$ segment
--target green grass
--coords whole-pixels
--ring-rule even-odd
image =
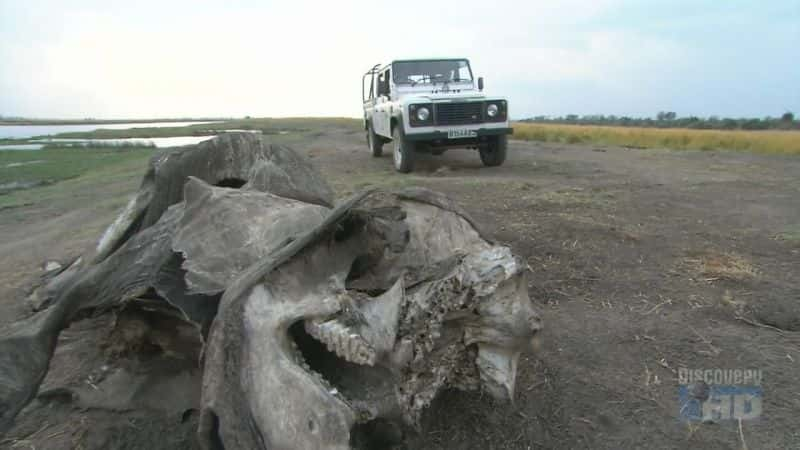
[[[776,236],[779,240],[787,241],[796,243],[800,243],[800,225],[795,225],[797,226],[790,227],[786,229],[780,233]]]
[[[0,209],[26,205],[64,200],[64,195],[72,189],[88,189],[92,180],[113,184],[116,176],[128,181],[141,176],[147,161],[157,151],[148,144],[49,143],[40,150],[24,151],[0,150]],[[136,137],[141,138],[215,134],[219,130],[243,129],[256,130],[272,135],[275,142],[289,144],[329,130],[340,129],[361,131],[361,120],[345,118],[292,118],[278,119],[262,118],[234,120],[219,123],[163,128],[137,128],[129,130],[98,130],[93,132],[61,134],[57,137],[84,138],[117,138]],[[22,140],[6,140],[20,144]]]
[[[664,148],[680,150],[727,150],[748,151],[758,153],[787,154],[796,155],[800,154],[800,132],[792,131],[764,131],[667,129],[628,127],[567,125],[515,123],[513,137],[517,139],[574,144],[614,145],[641,148]]]
[[[20,138],[0,138],[0,145],[9,145],[32,144],[38,144],[42,142],[36,142],[36,139]]]
[[[99,175],[106,176],[119,167],[138,167],[140,172],[154,152],[153,148],[123,148],[115,147],[113,148],[58,148],[33,151],[0,151],[0,207],[6,207],[29,202],[23,198],[29,196],[19,189],[35,191],[45,187],[60,188],[57,186],[49,186],[70,179],[95,177]]]
[[[88,201],[95,208],[116,211],[127,203],[129,195],[137,188],[146,169],[147,156],[143,156],[140,160],[133,159],[120,161],[103,167],[98,170],[86,172],[82,175],[53,184],[15,191],[0,196],[0,211],[10,209],[2,213],[8,220],[25,217],[30,211],[63,210],[86,208]],[[97,189],[103,189],[105,200],[97,203]]]

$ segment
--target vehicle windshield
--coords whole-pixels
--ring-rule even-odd
[[[449,59],[447,60],[436,60],[402,61],[393,63],[393,77],[395,84],[407,84],[414,85],[421,84],[463,82],[472,82],[472,75],[468,60],[462,59]]]

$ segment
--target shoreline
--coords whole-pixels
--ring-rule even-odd
[[[29,118],[11,119],[5,118],[0,120],[0,126],[24,126],[47,125],[101,125],[155,123],[192,122],[220,122],[234,120],[231,118],[166,118],[144,119],[35,119]]]

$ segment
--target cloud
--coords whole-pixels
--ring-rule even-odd
[[[775,107],[775,90],[764,86],[773,80],[783,87],[796,71],[787,60],[782,68],[771,53],[783,51],[779,40],[798,36],[790,25],[774,26],[770,12],[758,12],[769,28],[752,25],[750,31],[778,50],[754,52],[734,62],[724,40],[737,38],[733,26],[744,13],[732,17],[713,11],[701,14],[708,5],[691,3],[693,14],[684,14],[669,3],[646,5],[616,1],[542,1],[504,4],[470,0],[399,5],[375,1],[331,2],[292,1],[170,2],[33,1],[24,3],[0,1],[0,113],[39,116],[83,117],[87,116],[122,117],[224,115],[360,115],[360,75],[375,63],[403,57],[470,56],[476,74],[486,77],[489,90],[509,95],[518,115],[537,113],[596,112],[647,113],[670,102],[666,94],[686,105],[676,110],[703,109],[691,96],[704,89],[721,107],[759,112]],[[747,97],[748,105],[732,105],[718,92],[722,85],[731,86],[756,69],[747,64],[747,58],[761,61],[763,80],[748,80],[754,95]],[[797,107],[797,90],[783,94]],[[660,9],[658,14],[647,15],[648,8]]]

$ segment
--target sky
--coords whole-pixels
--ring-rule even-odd
[[[607,114],[649,117],[660,111],[675,111],[679,116],[764,117],[800,109],[800,0],[751,1],[659,0],[532,0],[513,2],[490,0],[408,1],[243,1],[0,0],[0,115],[51,118],[106,118],[288,116],[361,116],[361,76],[369,67],[395,59],[422,57],[469,57],[475,75],[485,77],[486,94],[507,96],[512,119],[538,115]]]

